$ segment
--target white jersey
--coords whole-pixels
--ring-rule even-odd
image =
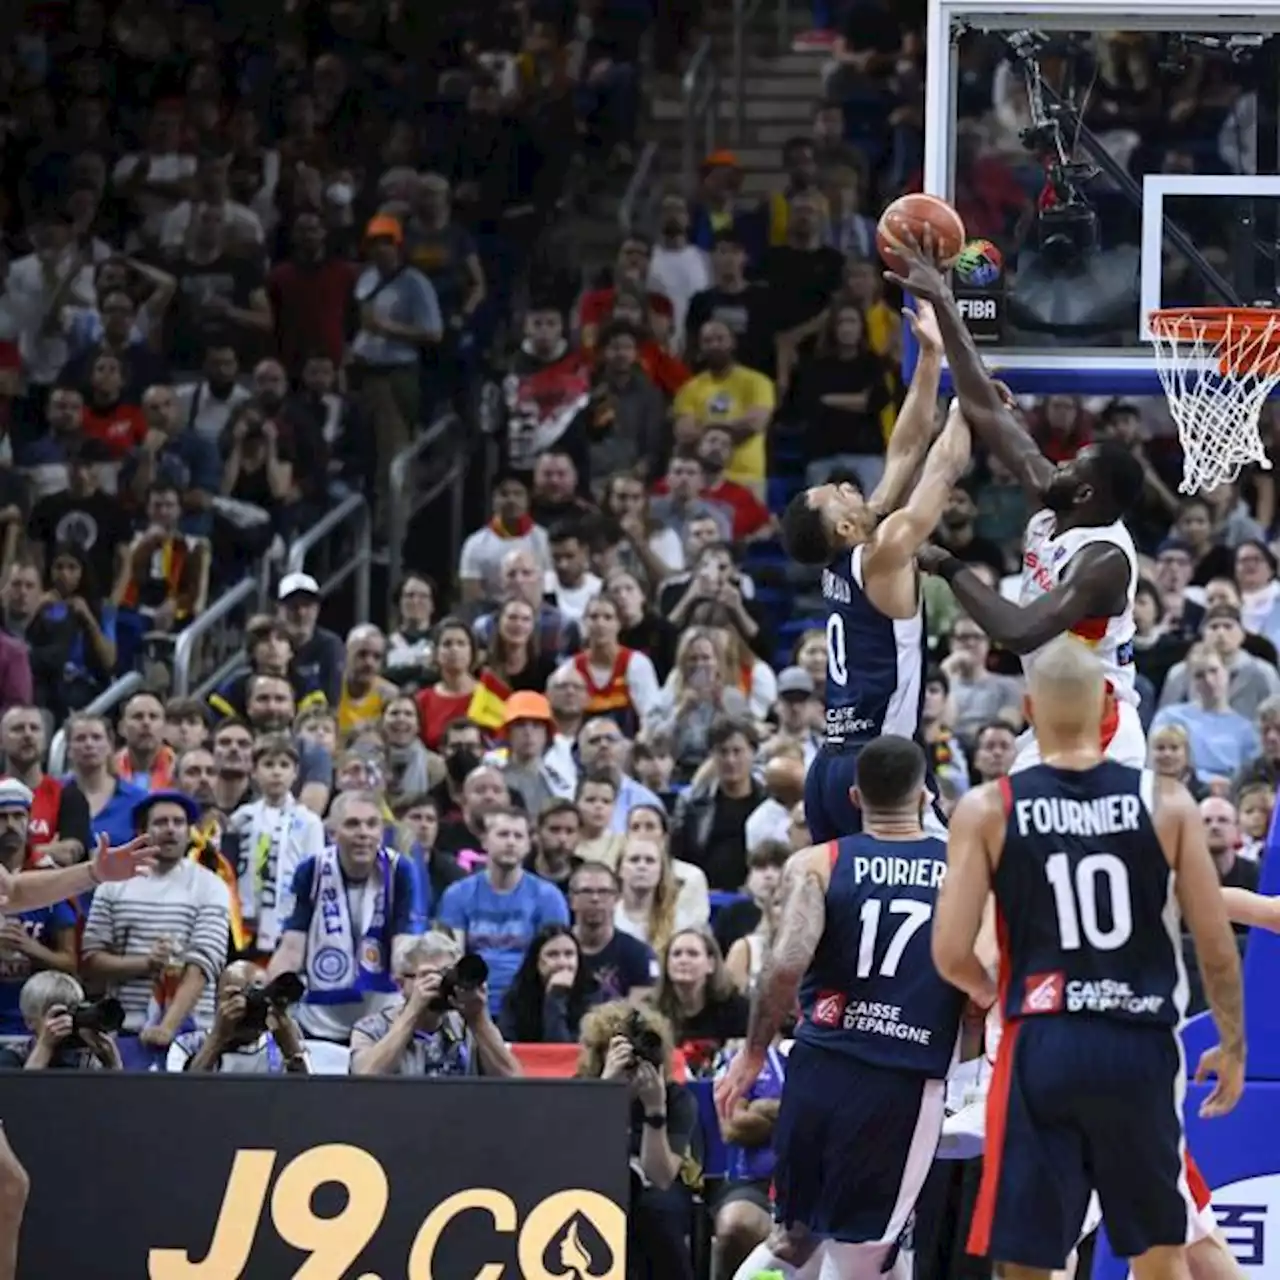
[[[1137,706],[1140,700],[1134,684],[1133,638],[1136,632],[1133,609],[1139,574],[1137,555],[1132,538],[1122,522],[1104,526],[1071,528],[1053,537],[1055,514],[1045,509],[1032,516],[1025,532],[1020,602],[1024,606],[1048,593],[1062,581],[1063,575],[1078,553],[1090,544],[1109,543],[1121,548],[1130,566],[1125,608],[1120,614],[1081,620],[1069,633],[1088,644],[1102,664],[1110,687],[1118,700]],[[1037,653],[1023,656],[1024,672],[1028,673]]]

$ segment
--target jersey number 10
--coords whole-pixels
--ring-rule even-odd
[[[1094,853],[1081,858],[1075,868],[1073,876],[1069,857],[1064,851],[1050,855],[1045,864],[1045,872],[1054,896],[1061,946],[1063,951],[1076,951],[1082,948],[1082,937],[1096,951],[1118,950],[1131,938],[1133,928],[1131,895],[1127,868],[1121,859],[1110,853]],[[1098,889],[1100,880],[1106,880],[1110,905],[1111,926],[1104,928],[1099,919]]]

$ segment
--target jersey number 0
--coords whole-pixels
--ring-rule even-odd
[[[1068,854],[1061,852],[1050,855],[1045,864],[1045,872],[1054,896],[1061,946],[1064,951],[1081,950],[1082,936],[1095,951],[1111,951],[1122,947],[1131,937],[1133,928],[1131,895],[1127,868],[1121,859],[1110,853],[1093,853],[1080,858],[1073,875]],[[1110,926],[1103,927],[1099,915],[1098,889],[1100,881],[1105,881],[1110,902]]]
[[[833,683],[842,687],[846,685],[848,680],[847,649],[844,621],[842,615],[833,612],[829,614],[826,628],[828,663],[828,674]]]

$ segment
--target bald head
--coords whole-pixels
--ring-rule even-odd
[[[1080,641],[1067,636],[1061,636],[1051,642],[1036,656],[1030,672],[1028,717],[1034,725],[1043,756],[1047,740],[1060,747],[1074,745],[1077,740],[1096,746],[1099,741],[1106,688],[1103,668],[1092,651]]]

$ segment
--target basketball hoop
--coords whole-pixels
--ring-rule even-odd
[[[1171,308],[1153,311],[1148,319],[1154,338],[1156,367],[1162,382],[1184,454],[1184,474],[1179,490],[1190,494],[1234,481],[1243,467],[1253,463],[1270,470],[1271,466],[1258,428],[1263,405],[1280,378],[1280,311],[1258,308]]]

